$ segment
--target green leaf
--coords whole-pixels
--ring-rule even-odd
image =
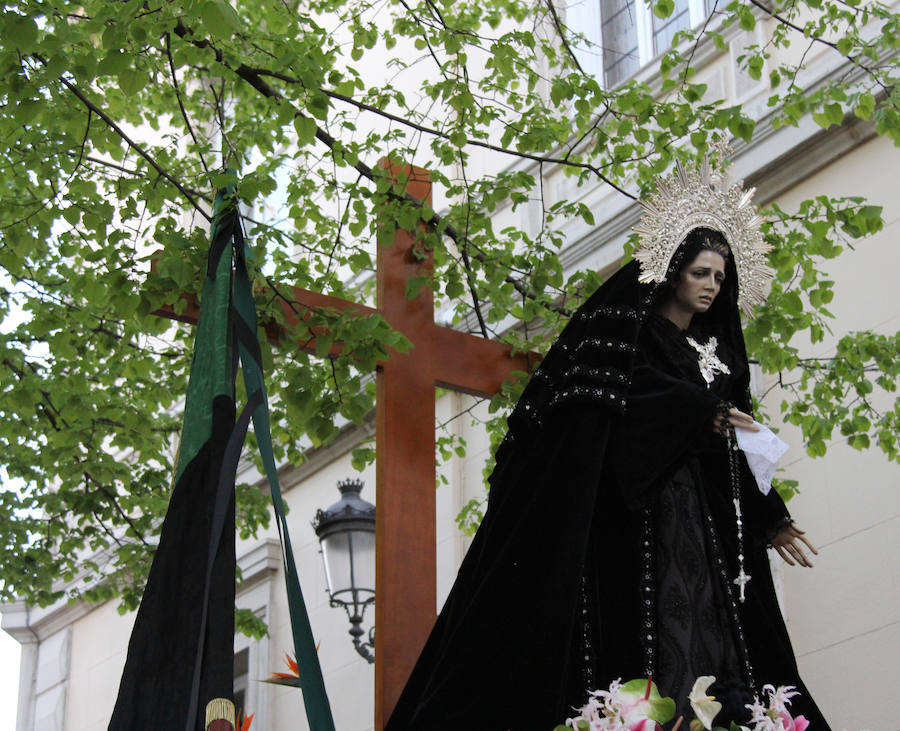
[[[238,183],[238,175],[234,172],[223,172],[221,173],[215,173],[209,177],[211,185],[217,190],[222,190]]]
[[[650,683],[650,691],[648,699],[643,701],[640,707],[648,718],[660,724],[666,723],[674,717],[676,709],[676,705],[673,699],[661,696],[655,683]],[[637,678],[622,685],[621,692],[630,697],[631,702],[644,698],[647,694],[648,679],[644,678]]]
[[[844,55],[848,55],[852,52],[854,44],[853,39],[848,36],[842,36],[838,38],[836,45],[839,52]]]
[[[12,14],[8,14],[4,19],[6,22],[6,26],[4,30],[4,46],[11,40],[11,44],[23,52],[28,53],[32,51],[32,47],[37,40],[38,34],[38,26],[34,19],[28,16],[14,15],[12,20],[9,19]]]
[[[80,222],[81,210],[74,206],[70,206],[62,211],[63,218],[71,225],[75,226]]]
[[[303,115],[299,115],[294,118],[294,127],[297,133],[297,144],[302,147],[312,143],[315,139],[317,128],[317,123],[311,118]]]
[[[405,299],[410,300],[416,298],[420,292],[422,288],[430,283],[430,277],[417,276],[415,277],[409,277],[407,280],[405,290]]]
[[[843,120],[844,114],[842,106],[837,103],[833,103],[825,105],[825,114],[830,124],[839,125]]]
[[[146,84],[148,80],[147,74],[137,69],[128,68],[118,73],[118,83],[120,88],[124,94],[131,96],[140,91]]]
[[[217,36],[229,36],[241,30],[242,25],[241,18],[230,4],[224,0],[209,0],[200,7],[200,16],[207,28]]]
[[[23,125],[31,123],[46,106],[44,100],[33,100],[29,99],[18,102],[15,107],[14,116],[17,123]]]
[[[764,63],[764,59],[760,56],[753,56],[747,60],[747,71],[753,80],[759,80],[761,77]]]
[[[739,20],[739,24],[742,29],[746,31],[750,31],[754,29],[756,25],[756,18],[750,6],[742,4],[736,4],[736,10]]]
[[[875,96],[869,93],[863,93],[857,98],[856,105],[854,108],[854,114],[861,119],[867,120],[871,118],[875,108]]]
[[[465,288],[459,280],[452,280],[447,282],[445,289],[445,293],[448,299],[456,299],[462,296],[465,292]]]
[[[321,358],[327,357],[329,354],[334,343],[334,338],[332,335],[323,333],[316,336],[315,343],[316,355]]]
[[[690,102],[697,102],[702,99],[708,87],[707,84],[688,84],[684,91],[685,98]]]
[[[661,19],[668,18],[673,13],[675,6],[674,0],[656,0],[652,7],[652,11],[655,16]]]
[[[130,68],[131,62],[128,55],[117,49],[111,51],[101,60],[97,66],[97,75],[116,75]]]
[[[735,136],[749,142],[752,137],[753,132],[755,128],[755,121],[742,116],[734,116],[728,125],[729,131]]]

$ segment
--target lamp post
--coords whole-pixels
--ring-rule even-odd
[[[375,601],[375,506],[359,496],[364,483],[360,480],[349,479],[337,483],[342,499],[325,510],[319,509],[312,524],[320,543],[331,607],[344,607],[351,625],[350,632],[355,650],[370,663],[374,663],[374,626],[365,640],[362,625],[366,608]]]

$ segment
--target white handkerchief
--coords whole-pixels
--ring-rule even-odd
[[[772,488],[771,481],[776,469],[778,461],[788,448],[787,444],[776,436],[768,427],[755,422],[760,430],[756,432],[743,428],[736,428],[735,432],[738,446],[745,454],[748,464],[756,479],[760,491],[766,496]]]

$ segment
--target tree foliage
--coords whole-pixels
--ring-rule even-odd
[[[796,125],[808,115],[825,129],[854,114],[896,143],[900,140],[897,76],[898,17],[880,2],[806,0],[718,3],[704,26],[677,34],[675,45],[655,62],[654,83],[636,79],[610,90],[582,70],[572,48],[583,42],[550,0],[308,0],[116,0],[23,0],[5,5],[0,18],[0,255],[3,327],[0,336],[1,441],[6,479],[0,498],[0,597],[46,603],[59,597],[59,580],[80,580],[92,600],[122,594],[125,607],[135,606],[168,494],[179,401],[189,361],[190,330],[151,314],[177,292],[196,293],[200,285],[212,191],[231,180],[224,166],[237,168],[249,235],[257,252],[260,306],[269,322],[283,322],[282,303],[310,315],[267,354],[279,457],[299,463],[304,447],[333,439],[338,415],[357,423],[370,411],[374,396],[368,373],[405,339],[378,317],[352,318],[294,303],[283,282],[360,301],[371,294],[374,245],[396,227],[428,221],[422,244],[435,253],[435,277],[410,280],[409,290],[431,285],[457,319],[470,316],[483,336],[504,338],[522,348],[544,348],[572,311],[600,282],[597,272],[566,272],[559,258],[566,222],[596,223],[587,204],[550,195],[543,184],[549,171],[564,169],[574,187],[605,183],[622,196],[637,198],[677,159],[697,158],[718,135],[750,140],[757,122],[745,109],[710,97],[691,64],[698,47],[724,47],[728,29],[764,27],[765,44],[746,48],[740,63],[753,79],[767,73],[776,125]],[[857,198],[816,198],[789,212],[773,206],[768,229],[777,276],[772,298],[748,330],[748,343],[765,370],[785,374],[794,393],[782,410],[802,429],[810,454],[820,455],[835,429],[856,448],[874,443],[897,460],[898,403],[872,400],[873,389],[894,392],[897,338],[865,332],[842,336],[833,357],[813,359],[797,343],[825,338],[833,287],[821,264],[881,226],[880,210]],[[445,201],[440,214],[407,198],[376,164],[384,155],[428,168]],[[289,345],[322,325],[346,346],[332,361],[297,354]],[[248,535],[268,519],[260,493],[243,485],[239,490],[239,530]],[[537,206],[540,224],[497,228],[497,211]],[[813,86],[804,81],[805,61],[821,49],[836,71]],[[673,12],[672,0],[658,0],[652,11],[662,18]],[[513,383],[493,404],[498,410],[518,393]]]

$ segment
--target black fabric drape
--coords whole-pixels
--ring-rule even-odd
[[[132,635],[115,707],[109,726],[110,731],[182,731],[188,718],[197,653],[202,636],[204,640],[199,691],[200,699],[232,698],[235,579],[234,498],[231,489],[225,522],[212,567],[205,634],[200,632],[214,506],[225,449],[234,424],[234,401],[224,395],[213,400],[212,436],[182,472],[174,488]],[[204,728],[205,703],[198,704],[194,728]]]
[[[246,411],[235,425],[234,385],[237,362],[233,357],[232,266],[232,240],[238,223],[236,209],[221,190],[216,198],[207,275],[203,285],[202,306],[196,331],[173,489],[131,637],[114,710],[108,728],[112,731],[194,731],[205,728],[206,704],[214,698],[232,698],[235,582],[236,563],[235,554],[234,478],[249,417]]]
[[[692,333],[704,341],[714,334],[732,371],[708,390],[698,371],[696,353],[673,324],[654,313],[670,285],[641,285],[635,261],[618,270],[576,313],[533,376],[509,418],[509,431],[497,451],[487,511],[430,637],[386,727],[386,731],[439,731],[462,728],[489,731],[548,731],[585,702],[587,691],[608,686],[612,679],[642,677],[648,661],[647,636],[654,649],[658,641],[654,604],[660,587],[644,557],[653,554],[654,511],[675,477],[691,464],[689,476],[680,489],[692,490],[695,517],[707,517],[716,530],[696,526],[695,536],[717,536],[719,541],[705,552],[707,580],[719,582],[706,593],[718,601],[718,635],[709,646],[732,676],[746,648],[758,682],[796,685],[805,695],[793,705],[819,728],[829,728],[801,682],[773,588],[766,555],[766,539],[788,512],[775,493],[763,498],[741,458],[740,482],[745,518],[745,568],[754,577],[736,620],[725,605],[737,567],[734,509],[725,443],[712,429],[712,418],[723,399],[750,412],[749,373],[737,306],[736,269],[729,260],[725,284],[708,312],[694,317]],[[738,714],[749,690],[741,678],[723,678],[721,691]],[[682,245],[669,268],[672,276],[697,253]],[[671,545],[677,545],[677,527],[668,539]]]
[[[571,694],[567,676],[576,616],[571,599],[578,589],[595,499],[607,422],[600,411],[580,411],[551,425],[561,437],[551,450],[535,450],[534,459],[508,463],[493,477],[518,488],[505,494],[502,506],[489,510],[467,554],[457,581],[386,729],[458,729],[551,728],[566,709],[565,699]]]

